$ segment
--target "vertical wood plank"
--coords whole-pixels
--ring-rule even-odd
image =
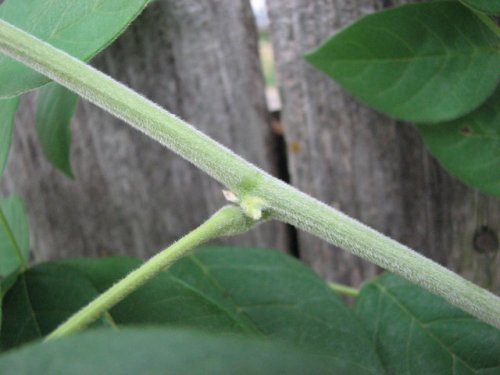
[[[488,228],[490,236],[498,238],[500,231],[500,200],[487,197],[465,186],[445,171],[430,157],[415,130],[410,124],[399,123],[373,111],[352,98],[330,79],[307,64],[302,54],[318,46],[325,38],[362,15],[381,9],[386,3],[382,0],[268,0],[271,26],[271,34],[277,66],[278,80],[283,105],[282,114],[292,184],[386,234],[462,274],[481,285],[500,292],[500,258],[498,248],[480,252],[476,251],[477,233],[486,233],[480,228]],[[320,273],[329,279],[356,285],[378,272],[374,266],[304,233],[299,233],[299,248],[301,257]]]
[[[181,158],[88,103],[80,103],[73,125],[72,159],[76,180],[72,181],[53,169],[42,156],[34,131],[34,93],[25,97],[17,118],[13,147],[5,176],[1,183],[1,193],[18,192],[26,199],[33,236],[35,258],[45,259],[69,256],[123,254],[146,257],[156,252],[199,224],[224,203],[220,186]],[[197,0],[169,0],[151,4],[129,30],[95,60],[96,66],[197,126],[202,130],[266,170],[273,171],[274,165],[267,145],[270,129],[256,44],[256,31],[250,7],[246,1],[208,2]],[[262,226],[253,232],[229,241],[244,245],[268,246],[286,250],[284,226],[271,223]]]

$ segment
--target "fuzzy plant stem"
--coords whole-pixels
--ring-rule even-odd
[[[0,19],[0,51],[38,71],[116,116],[182,156],[226,186],[249,213],[256,208],[264,210],[270,217],[289,223],[401,276],[444,298],[453,304],[500,329],[500,298],[397,242],[273,177],[246,161],[193,127],[144,97],[81,61],[9,24]]]
[[[201,225],[164,250],[154,256],[138,268],[130,273],[68,319],[45,338],[47,342],[79,331],[89,325],[130,294],[160,272],[164,270],[180,258],[184,256],[197,246],[214,238],[242,233],[253,227],[258,222],[247,217],[239,207],[231,205],[222,208]]]

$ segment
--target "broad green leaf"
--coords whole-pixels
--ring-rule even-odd
[[[110,312],[114,322],[119,325],[136,324],[159,324],[184,325],[218,332],[223,331],[238,333],[259,334],[251,322],[244,316],[240,315],[232,305],[226,302],[222,293],[217,288],[211,288],[212,295],[192,286],[169,272],[165,272],[158,275],[111,310]],[[73,269],[82,276],[87,278],[98,291],[102,293],[122,278],[142,264],[138,259],[126,257],[111,257],[109,258],[100,258],[70,259],[57,262]]]
[[[0,100],[0,178],[3,174],[4,169],[7,161],[10,148],[12,140],[12,134],[14,125],[14,121],[15,115],[19,104],[20,98],[18,97],[14,97],[16,98]]]
[[[89,60],[108,45],[121,34],[146,5],[148,0],[62,0],[44,1],[22,0],[6,0],[0,7],[0,18],[22,29],[84,61]],[[0,97],[11,97],[43,85],[50,81],[46,77],[3,55],[0,55]]]
[[[30,247],[29,234],[29,227],[27,217],[22,199],[15,195],[4,199],[0,199],[0,329],[1,329],[3,318],[3,300],[4,296],[14,283],[19,273],[27,267]],[[2,133],[2,129],[0,129],[0,137],[8,134]],[[0,147],[5,139],[0,138]],[[12,99],[18,102],[18,98]],[[10,147],[10,138],[8,141]],[[6,141],[3,145],[7,145]]]
[[[18,275],[22,273],[21,268],[18,268],[18,269],[12,272],[6,277],[1,279],[0,282],[0,301],[1,301],[3,297],[7,292],[15,283],[17,279]],[[0,322],[1,324],[1,319]]]
[[[40,89],[37,101],[36,122],[36,127],[39,141],[40,141],[44,155],[52,164],[73,179],[73,173],[70,161],[70,149],[71,139],[70,124],[78,102],[78,96],[64,87],[56,83],[50,83]]]
[[[2,313],[3,298],[4,296],[7,292],[14,284],[20,272],[20,269],[17,270],[9,274],[6,278],[2,278],[0,281],[0,330],[1,332],[2,322],[3,322]],[[0,341],[0,349],[1,347],[1,339]]]
[[[471,113],[459,119],[439,124],[419,124],[417,128],[430,152],[443,166],[464,182],[489,194],[500,196],[500,86],[498,86],[493,96],[486,101],[483,105]]]
[[[500,330],[482,322],[450,304],[441,298],[433,295],[426,291],[393,274],[387,273],[363,286],[355,304],[356,315],[363,321],[376,346],[381,359],[389,374],[500,374]]]
[[[246,248],[206,247],[179,261],[167,272],[160,275],[112,309],[111,314],[117,324],[146,323],[196,327],[212,331],[240,333],[253,336],[264,336],[285,341],[332,358],[337,358],[357,368],[360,374],[368,368],[373,373],[383,373],[382,369],[373,347],[359,323],[336,294],[331,291],[325,282],[300,262],[284,254],[270,250]],[[103,259],[65,260],[64,265],[73,267],[90,280],[99,291],[104,290],[139,264],[128,257]]]
[[[13,196],[0,200],[0,280],[7,277],[12,273],[21,268],[25,268],[28,262],[30,246],[29,235],[29,229],[27,217],[22,199],[17,196]]]
[[[293,375],[363,374],[368,372],[361,372],[331,359],[311,355],[305,350],[266,340],[186,330],[151,327],[139,329],[96,330],[46,343],[37,343],[0,355],[0,373],[21,375],[46,374],[68,374],[77,375],[100,374],[112,375],[161,374],[178,375],[182,374],[199,375],[213,374],[222,375],[267,375],[284,374]]]
[[[422,122],[436,122],[454,119],[471,111],[485,101],[491,94],[499,81],[500,51],[499,37],[476,14],[456,1],[438,1],[405,5],[368,15],[333,36],[315,51],[306,55],[306,59],[317,68],[333,78],[356,97],[378,110],[399,119]]]
[[[70,316],[97,296],[98,292],[88,280],[76,273],[70,268],[54,264],[43,264],[27,271],[19,276],[16,282],[6,294],[3,301],[3,321],[0,339],[1,348],[5,350],[44,336],[49,333]]]
[[[460,0],[462,3],[471,8],[478,11],[489,14],[500,14],[500,0]]]

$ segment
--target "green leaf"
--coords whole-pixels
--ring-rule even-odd
[[[26,268],[29,256],[30,247],[29,234],[29,227],[27,217],[22,199],[16,195],[0,200],[0,329],[1,329],[3,318],[3,298],[7,292],[15,282],[19,273]],[[0,138],[0,144],[6,139]],[[17,97],[14,101],[18,101]]]
[[[498,374],[500,370],[500,330],[480,321],[421,288],[395,275],[387,273],[363,286],[354,308],[357,315],[363,322],[376,345],[381,359],[389,374]]]
[[[159,324],[182,325],[210,330],[216,332],[223,331],[239,333],[259,334],[246,317],[239,315],[233,306],[225,302],[223,295],[215,288],[213,295],[207,294],[181,280],[169,272],[163,272],[133,293],[110,311],[112,317],[116,324],[122,325],[133,324]],[[122,278],[142,264],[138,259],[126,257],[112,257],[108,258],[67,259],[58,263],[72,268],[82,276],[87,278],[98,291],[102,293]]]
[[[2,176],[7,161],[10,148],[12,140],[12,135],[14,124],[15,114],[16,114],[20,99],[19,96],[11,99],[0,100],[0,177]]]
[[[359,372],[334,360],[314,356],[301,349],[270,341],[251,338],[211,334],[188,330],[168,329],[156,327],[138,329],[108,330],[96,330],[46,343],[37,343],[0,356],[0,373],[23,375],[44,373],[45,374],[105,374],[109,375],[168,374],[172,375],[181,374],[199,375],[212,374],[222,375],[227,374],[249,375],[302,374],[318,375],[331,374],[366,374],[370,371]]]
[[[460,0],[462,3],[471,8],[478,11],[489,14],[500,14],[500,0]]]
[[[29,236],[29,227],[27,217],[22,199],[17,196],[12,196],[5,199],[0,200],[0,280],[7,277],[16,270],[26,268],[29,256],[30,245]]]
[[[37,101],[36,122],[36,126],[38,137],[42,147],[43,152],[47,159],[57,168],[73,179],[73,175],[70,160],[70,149],[71,139],[70,124],[78,102],[78,96],[69,90],[56,83],[50,83],[40,89]]]
[[[368,15],[333,36],[315,51],[305,56],[306,60],[333,78],[356,97],[378,110],[394,117],[409,121],[436,122],[454,119],[469,112],[481,104],[493,91],[499,81],[498,68],[500,64],[500,46],[498,36],[473,12],[456,1],[438,1],[426,3],[409,4]]]
[[[448,122],[437,124],[419,124],[417,128],[430,152],[448,170],[464,182],[489,194],[500,196],[500,86],[498,86],[493,96],[486,101],[482,106],[464,117]]]
[[[5,350],[44,336],[54,329],[71,315],[96,297],[98,293],[91,283],[70,268],[54,264],[43,264],[27,271],[19,276],[15,284],[7,293],[3,301],[3,321],[0,339],[1,348]]]
[[[300,262],[284,254],[270,250],[246,248],[207,247],[175,263],[169,271],[161,274],[112,309],[111,314],[117,324],[149,323],[196,327],[218,332],[223,331],[255,336],[264,336],[285,341],[332,358],[337,358],[357,368],[360,374],[367,368],[374,373],[383,373],[380,363],[363,329],[338,296],[330,290],[326,283]],[[138,265],[137,261],[127,258],[65,260],[64,265],[77,269],[101,292]]]
[[[20,272],[20,269],[17,270],[11,273],[5,278],[0,279],[0,332],[1,330],[3,320],[2,315],[3,310],[2,309],[3,302],[3,298],[7,292],[14,284]],[[0,342],[0,350],[1,348],[1,340]]]
[[[84,61],[89,60],[108,45],[121,34],[146,5],[148,0],[71,0],[43,1],[21,0],[6,0],[0,7],[0,18],[22,29]],[[0,97],[11,97],[43,85],[50,81],[46,77],[3,55],[0,55]]]
[[[16,281],[18,276],[22,273],[21,268],[19,268],[14,271],[4,278],[3,277],[0,281],[0,302],[9,289],[14,285]],[[1,318],[0,320],[0,328],[1,326]]]

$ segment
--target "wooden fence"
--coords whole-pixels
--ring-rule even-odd
[[[498,236],[500,229],[500,202],[465,186],[446,172],[430,157],[412,126],[389,119],[354,100],[336,84],[304,62],[302,55],[335,31],[361,15],[382,8],[384,0],[268,0],[270,23],[282,103],[281,120],[286,148],[281,147],[265,102],[265,90],[257,48],[257,31],[249,3],[244,0],[166,0],[153,3],[125,34],[93,61],[96,66],[180,116],[254,163],[276,175],[289,175],[293,185],[402,242],[484,286],[500,292],[500,262],[497,249],[484,249],[481,236],[487,228]],[[27,201],[35,261],[69,256],[125,254],[148,257],[200,223],[224,202],[219,185],[180,158],[89,103],[80,103],[73,125],[72,163],[77,179],[71,180],[52,168],[43,157],[34,132],[35,92],[25,96],[18,114],[13,145],[5,176],[0,183],[2,195],[16,191]],[[249,246],[263,246],[296,253],[326,278],[356,285],[378,271],[374,266],[305,233],[298,233],[278,223],[267,223],[252,232],[224,242]]]

